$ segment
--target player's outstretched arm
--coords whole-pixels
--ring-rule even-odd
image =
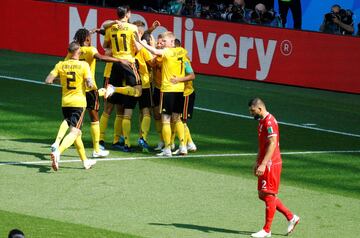
[[[153,54],[155,55],[162,56],[164,52],[164,50],[162,49],[156,49],[155,47],[148,45],[146,41],[145,40],[141,41],[139,40],[138,42],[145,48]]]
[[[121,59],[115,58],[110,56],[104,55],[98,53],[94,55],[94,59],[95,58],[102,61],[109,62],[119,62],[125,65],[131,66],[129,65],[131,65],[129,61]]]

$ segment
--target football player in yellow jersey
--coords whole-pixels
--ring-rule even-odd
[[[162,78],[161,91],[162,95],[161,102],[162,124],[162,133],[165,145],[165,146],[162,152],[157,155],[162,156],[172,156],[171,149],[171,130],[170,121],[175,122],[175,130],[177,133],[180,143],[179,150],[179,154],[183,155],[187,154],[187,149],[184,136],[185,131],[183,123],[181,120],[181,115],[183,107],[183,100],[184,84],[182,81],[175,84],[170,80],[175,77],[185,77],[185,60],[188,52],[183,48],[179,47],[175,48],[174,45],[175,35],[171,32],[165,32],[163,35],[164,49],[157,49],[148,45],[145,41],[140,41],[143,46],[151,52],[156,55],[162,56]]]
[[[144,48],[143,48],[137,53],[136,57],[139,67],[139,72],[141,77],[142,83],[142,94],[139,100],[139,107],[141,111],[140,115],[140,137],[138,143],[142,148],[143,152],[149,152],[149,147],[147,141],[147,136],[150,129],[151,119],[151,115],[150,110],[152,107],[152,101],[151,84],[152,74],[151,70],[155,60],[154,56],[150,52]],[[147,32],[142,35],[141,38],[146,40],[148,44],[154,46],[155,43],[151,34]],[[139,32],[140,34],[140,27]]]
[[[197,148],[195,144],[192,139],[190,131],[187,124],[187,120],[192,118],[193,111],[195,99],[195,91],[193,85],[193,80],[195,79],[195,75],[191,66],[190,60],[186,57],[185,64],[185,77],[175,77],[170,80],[175,84],[179,82],[184,82],[185,86],[184,93],[184,100],[182,116],[181,118],[183,122],[185,130],[185,141],[187,148],[188,151],[196,152]],[[181,43],[177,38],[175,41],[175,47],[181,47]],[[180,153],[179,149],[172,154],[176,154]],[[175,135],[172,135],[172,143],[174,143],[174,139]]]
[[[100,137],[99,118],[98,114],[99,106],[99,95],[96,84],[95,77],[96,59],[105,61],[110,62],[116,62],[127,63],[126,61],[119,59],[100,54],[95,47],[91,46],[91,36],[89,31],[85,28],[81,28],[75,33],[74,40],[79,43],[81,47],[80,52],[79,60],[87,62],[89,64],[92,75],[92,77],[94,88],[86,90],[86,94],[87,106],[86,108],[89,113],[91,121],[91,125],[90,129],[92,137],[94,150],[92,154],[94,158],[102,157],[106,157],[110,151],[100,150],[99,143]],[[59,146],[61,140],[65,134],[68,126],[65,120],[64,120],[60,127],[58,134],[54,143],[51,147],[53,151]],[[70,56],[69,52],[65,59],[66,60],[70,59],[71,55]]]
[[[80,51],[80,45],[76,42],[71,42],[68,48],[68,52],[70,53],[70,59],[65,61],[60,61],[50,73],[47,77],[45,81],[46,84],[52,84],[57,77],[59,77],[62,88],[62,110],[64,118],[67,122],[70,128],[70,132],[65,136],[58,149],[57,149],[51,153],[52,167],[56,172],[59,168],[60,154],[63,152],[74,143],[76,148],[83,163],[84,168],[89,169],[97,162],[94,160],[87,159],[83,143],[81,137],[81,127],[83,120],[86,103],[86,87],[90,88],[94,87],[89,65],[85,62],[79,61]]]
[[[152,83],[153,91],[153,114],[155,122],[155,127],[160,139],[157,145],[153,150],[158,151],[162,150],[165,144],[164,143],[162,135],[162,126],[161,117],[160,102],[161,94],[160,89],[161,91],[162,72],[161,67],[162,69],[162,57],[158,56],[153,67],[153,79]],[[159,33],[158,38],[156,44],[156,48],[158,49],[162,49],[164,48],[163,39],[163,35]]]
[[[111,47],[112,56],[116,58],[124,59],[130,62],[130,67],[125,66],[117,63],[113,63],[111,74],[109,80],[109,85],[114,85],[117,89],[115,95],[106,94],[105,97],[110,104],[121,104],[124,106],[124,110],[122,122],[122,128],[126,145],[121,149],[125,152],[130,152],[130,142],[128,136],[130,134],[132,111],[135,107],[137,101],[136,97],[141,97],[141,81],[135,62],[135,56],[140,46],[135,42],[135,37],[138,37],[138,27],[127,22],[131,15],[131,12],[129,8],[124,6],[117,7],[117,12],[121,26],[117,24],[113,25],[106,30],[104,44],[104,48]],[[123,84],[123,79],[125,83],[125,87]],[[112,144],[116,145],[117,143]]]

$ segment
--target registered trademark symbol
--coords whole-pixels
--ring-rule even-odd
[[[280,49],[281,53],[285,56],[287,56],[291,55],[293,48],[292,43],[288,40],[283,40],[280,45]]]

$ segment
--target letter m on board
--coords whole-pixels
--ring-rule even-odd
[[[69,42],[71,42],[76,32],[79,28],[86,28],[89,30],[96,28],[97,28],[97,10],[95,9],[89,9],[88,13],[82,14],[80,15],[77,7],[69,7]],[[96,48],[96,34],[92,34],[92,43]],[[83,13],[83,11],[80,12]]]

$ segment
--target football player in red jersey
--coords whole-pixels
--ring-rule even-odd
[[[271,224],[276,211],[277,210],[283,214],[289,222],[287,230],[287,234],[291,233],[299,222],[300,218],[283,205],[281,201],[277,196],[279,187],[282,167],[282,162],[279,144],[279,131],[278,124],[274,116],[268,112],[264,103],[260,98],[255,98],[250,100],[248,105],[250,114],[257,120],[259,120],[258,131],[258,140],[259,146],[256,164],[254,167],[254,173],[258,178],[258,195],[260,199],[264,201],[266,206],[265,223],[263,229],[256,233],[251,234],[252,237],[271,237]]]

